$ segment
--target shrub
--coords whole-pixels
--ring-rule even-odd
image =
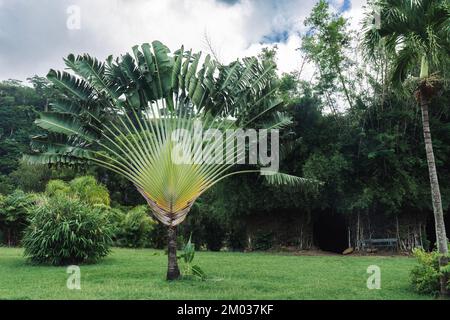
[[[142,205],[133,208],[124,216],[119,224],[118,232],[116,234],[116,244],[119,246],[136,248],[149,246],[151,241],[150,236],[156,222],[149,216],[149,211],[148,206]]]
[[[417,259],[418,264],[412,270],[410,275],[411,281],[415,291],[419,293],[428,294],[432,294],[434,295],[439,293],[440,286],[439,281],[441,274],[439,270],[439,254],[435,251],[431,252],[427,252],[421,248],[417,248],[413,250],[413,254]]]
[[[21,190],[17,190],[7,196],[0,196],[0,229],[4,243],[10,246],[18,245],[21,239],[23,230],[25,229],[28,224],[28,216],[30,208],[33,204],[34,198],[32,194],[25,193]]]
[[[74,179],[69,182],[70,187],[71,191],[75,193],[81,200],[86,202],[92,205],[96,205],[101,204],[101,205],[110,206],[110,198],[108,189],[103,185],[98,183],[93,176],[83,176]]]
[[[126,215],[122,209],[118,208],[113,208],[100,206],[96,206],[103,209],[111,226],[112,229],[113,239],[115,241],[117,236],[120,232],[122,223],[125,218]]]
[[[108,254],[111,242],[112,228],[108,222],[106,214],[99,208],[93,208],[85,203],[76,198],[61,195],[44,199],[40,206],[34,206],[31,212],[31,222],[24,235],[23,244],[25,248],[24,254],[28,259],[34,263],[43,264],[62,265],[94,262]]]
[[[81,200],[91,205],[100,205],[109,207],[110,203],[109,191],[106,187],[98,183],[94,177],[90,176],[82,176],[72,180],[68,183],[59,179],[50,180],[47,184],[45,194],[50,197],[55,196],[64,195],[72,197],[77,197]]]
[[[48,196],[69,195],[72,192],[68,184],[62,180],[58,179],[53,179],[55,180],[50,180],[47,184],[45,190],[45,194]]]

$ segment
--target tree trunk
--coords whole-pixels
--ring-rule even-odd
[[[167,275],[166,279],[169,280],[175,280],[179,279],[180,275],[179,266],[178,268],[176,249],[177,251],[177,227],[175,226],[169,226],[168,229],[168,264]]]
[[[436,236],[438,252],[443,255],[448,256],[448,247],[445,227],[443,213],[440,190],[435,162],[430,130],[428,108],[429,101],[424,94],[420,93],[420,101],[422,113],[422,119],[424,139],[425,146],[428,166],[431,189],[432,201],[434,215]],[[448,290],[446,288],[448,277],[444,276],[441,279],[441,294],[448,294]],[[442,266],[448,264],[448,259],[444,257],[440,259],[440,265]]]

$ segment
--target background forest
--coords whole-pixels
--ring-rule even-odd
[[[292,123],[283,129],[281,136],[281,171],[298,176],[320,180],[324,183],[317,188],[275,187],[267,184],[258,176],[236,176],[220,183],[198,200],[180,231],[180,238],[188,239],[190,234],[196,246],[210,250],[265,250],[272,249],[291,250],[318,249],[340,253],[348,247],[359,248],[361,239],[376,238],[398,238],[400,250],[409,250],[419,245],[431,250],[435,241],[433,215],[420,109],[413,94],[415,84],[407,82],[401,90],[394,88],[389,80],[393,58],[387,53],[380,53],[376,63],[364,64],[360,35],[348,29],[348,22],[341,16],[331,12],[326,2],[320,2],[305,22],[310,31],[304,35],[299,57],[301,68],[289,74],[272,74],[279,84],[277,95],[284,100],[284,111],[292,117]],[[42,132],[34,123],[38,112],[48,110],[52,92],[49,82],[43,77],[34,76],[25,83],[15,80],[0,82],[0,212],[0,241],[5,245],[17,245],[21,240],[21,231],[27,226],[27,203],[34,194],[44,192],[50,196],[55,189],[78,193],[75,177],[90,176],[96,178],[82,178],[102,195],[99,203],[121,216],[121,231],[114,236],[117,245],[123,246],[164,248],[166,244],[166,231],[155,221],[146,221],[147,209],[138,206],[146,202],[126,180],[101,168],[70,169],[62,167],[31,166],[21,162],[22,155],[30,150],[30,137]],[[444,210],[449,231],[450,173],[450,87],[448,82],[443,82],[430,104],[431,129]],[[259,56],[263,63],[277,63],[277,47],[263,49]],[[313,64],[316,70],[310,81],[301,80],[304,64]],[[440,66],[443,80],[449,78],[450,64]],[[135,237],[139,232],[150,235]]]

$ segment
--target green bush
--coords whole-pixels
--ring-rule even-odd
[[[74,179],[69,182],[70,187],[71,191],[75,193],[80,199],[92,205],[96,205],[101,204],[101,205],[110,206],[110,198],[108,189],[103,185],[97,182],[93,176],[83,176]]]
[[[118,208],[113,208],[101,206],[97,206],[97,207],[102,208],[107,216],[107,217],[112,229],[113,238],[114,242],[116,242],[116,238],[119,233],[120,232],[122,223],[125,218],[126,215],[122,209]]]
[[[116,211],[116,221],[121,220],[118,224],[118,229],[115,236],[117,245],[124,247],[134,247],[132,248],[146,247],[150,246],[151,240],[150,236],[156,222],[149,216],[149,209],[147,205],[143,205],[132,208],[127,214],[120,217]]]
[[[45,194],[48,196],[69,195],[72,192],[68,184],[62,180],[58,179],[53,179],[55,180],[50,180],[47,184],[45,190]]]
[[[24,233],[23,244],[25,249],[24,254],[31,262],[41,264],[63,265],[95,262],[108,254],[111,243],[112,228],[103,209],[92,207],[76,198],[72,198],[62,195],[42,199],[40,206],[34,206],[30,213],[31,217],[30,224]]]
[[[430,294],[435,295],[439,293],[440,286],[439,281],[441,274],[439,270],[439,254],[435,251],[431,252],[427,252],[421,248],[417,248],[413,250],[413,254],[417,259],[418,264],[412,270],[410,275],[411,281],[415,291],[421,293],[426,294]]]
[[[0,231],[2,235],[2,239],[3,243],[9,246],[15,246],[19,244],[22,237],[22,233],[28,224],[28,217],[29,211],[33,204],[35,198],[32,194],[26,193],[20,190],[17,190],[6,196],[0,196]]]
[[[90,176],[82,176],[72,180],[68,183],[59,179],[50,180],[47,184],[45,191],[45,194],[50,197],[55,196],[64,195],[72,197],[76,197],[92,206],[101,205],[109,207],[110,203],[110,198],[108,189],[103,185],[98,183],[94,177]]]

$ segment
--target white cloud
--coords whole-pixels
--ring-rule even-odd
[[[300,37],[298,33],[303,30],[303,20],[310,12],[316,0],[244,0],[238,1],[208,0],[44,0],[31,2],[26,0],[5,1],[0,0],[0,80],[10,78],[24,79],[34,74],[45,75],[49,68],[63,69],[62,59],[69,53],[79,54],[86,52],[103,59],[110,54],[117,55],[129,51],[133,45],[151,41],[158,39],[174,50],[184,44],[186,48],[207,51],[204,37],[207,33],[223,63],[240,57],[257,54],[262,47],[268,45],[262,43],[265,39],[274,38],[278,47],[278,65],[281,72],[287,72],[299,67],[301,60],[300,53],[296,50],[300,45]],[[68,6],[75,4],[81,8],[81,30],[68,30],[66,26],[67,15],[66,10]],[[349,15],[360,15],[358,9],[353,5]],[[352,3],[360,3],[364,0],[353,0]]]

